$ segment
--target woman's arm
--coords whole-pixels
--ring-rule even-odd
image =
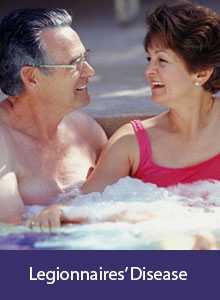
[[[108,184],[110,185],[116,182],[121,178],[129,175],[133,166],[134,158],[133,147],[134,149],[134,137],[130,129],[131,124],[127,124],[118,130],[110,139],[106,147],[103,151],[94,170],[90,175],[84,184],[81,189],[82,193],[85,194],[93,192],[102,192]]]

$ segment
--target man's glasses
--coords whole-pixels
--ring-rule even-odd
[[[74,59],[68,64],[39,64],[33,65],[33,67],[44,68],[62,68],[71,69],[72,72],[79,71],[81,71],[83,66],[85,62],[89,62],[88,61],[89,52],[92,50],[88,49],[87,49],[84,54]]]

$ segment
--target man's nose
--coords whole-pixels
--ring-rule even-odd
[[[88,62],[84,62],[84,63],[81,76],[89,77],[93,77],[95,74],[95,70]]]

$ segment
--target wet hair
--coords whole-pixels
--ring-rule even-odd
[[[72,18],[66,10],[62,9],[44,9],[39,8],[37,9],[19,9],[15,10],[3,18],[0,24],[0,87],[3,92],[8,95],[14,96],[20,93],[24,88],[23,82],[21,78],[20,73],[22,66],[26,65],[45,64],[50,60],[49,56],[41,39],[41,34],[44,29],[53,28],[64,26],[71,26]]]
[[[144,43],[145,50],[147,51],[154,42],[158,42],[160,46],[173,50],[178,55],[182,58],[189,72],[193,73],[210,68],[215,69],[208,80],[203,86],[203,88],[211,93],[217,93],[220,89],[220,17],[218,14],[206,7],[195,4],[189,1],[181,1],[174,1],[162,4],[155,9],[151,14],[147,16],[146,21],[148,27],[148,31],[145,38]]]

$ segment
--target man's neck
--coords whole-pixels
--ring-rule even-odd
[[[33,139],[38,140],[41,144],[45,144],[49,143],[53,140],[56,135],[58,125],[62,119],[61,115],[60,117],[56,116],[56,114],[50,111],[50,115],[48,115],[48,108],[46,109],[37,99],[31,98],[25,95],[15,97],[9,97],[2,102],[0,108],[0,117],[2,121],[8,126],[16,130],[17,130]]]

